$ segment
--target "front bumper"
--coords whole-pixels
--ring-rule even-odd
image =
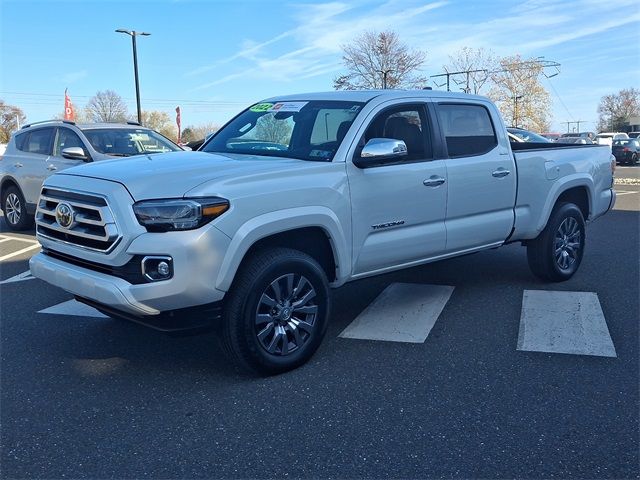
[[[222,261],[229,244],[229,238],[213,226],[209,225],[197,230],[180,232],[146,233],[135,238],[126,249],[128,259],[150,255],[167,255],[173,258],[173,277],[167,280],[138,284],[131,283],[125,279],[76,264],[42,253],[33,256],[30,261],[31,272],[36,277],[65,290],[77,297],[135,316],[157,315],[166,312],[215,303],[223,299],[225,292],[215,288]],[[46,249],[55,251],[56,244],[48,242]],[[82,251],[77,251],[75,256],[82,259]]]

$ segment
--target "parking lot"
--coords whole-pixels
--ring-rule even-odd
[[[6,478],[281,478],[285,477],[500,478],[637,478],[639,474],[639,266],[640,188],[637,167],[618,167],[618,200],[615,210],[588,227],[586,252],[580,271],[566,283],[545,285],[528,272],[525,249],[515,245],[351,283],[334,292],[334,310],[325,341],[309,363],[291,373],[260,379],[235,370],[223,357],[215,334],[175,338],[104,316],[70,301],[72,296],[29,276],[27,259],[39,250],[33,232],[9,233],[1,220],[0,259],[2,476]],[[423,342],[355,339],[342,334],[384,291],[395,283],[450,287]],[[553,353],[528,347],[523,300],[553,292],[587,292],[606,322],[607,332],[578,332],[592,351],[565,350],[559,339]],[[561,339],[561,332],[541,332],[546,338]],[[402,316],[402,305],[395,305],[392,317]],[[576,295],[579,313],[586,297]]]

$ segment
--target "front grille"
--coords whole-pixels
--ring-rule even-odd
[[[38,235],[54,240],[91,250],[107,253],[113,249],[121,238],[112,213],[104,197],[69,191],[47,188],[43,188],[39,200],[36,213],[36,227]],[[60,204],[67,204],[73,210],[72,223],[68,226],[61,225],[56,217],[56,210]]]

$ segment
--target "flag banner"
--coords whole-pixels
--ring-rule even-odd
[[[75,121],[75,112],[70,98],[67,92],[67,89],[65,89],[65,96],[64,115],[64,119],[66,120]]]

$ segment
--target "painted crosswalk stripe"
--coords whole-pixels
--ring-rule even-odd
[[[524,290],[517,350],[528,351],[612,357],[617,356],[597,294],[590,292],[571,292]]]
[[[89,306],[76,301],[77,300],[70,300],[39,311],[38,313],[49,314],[72,316],[90,317],[99,318],[109,318],[97,310]]]
[[[453,292],[454,288],[450,286],[395,283],[387,287],[339,336],[343,338],[416,343],[423,343],[426,339]]]

